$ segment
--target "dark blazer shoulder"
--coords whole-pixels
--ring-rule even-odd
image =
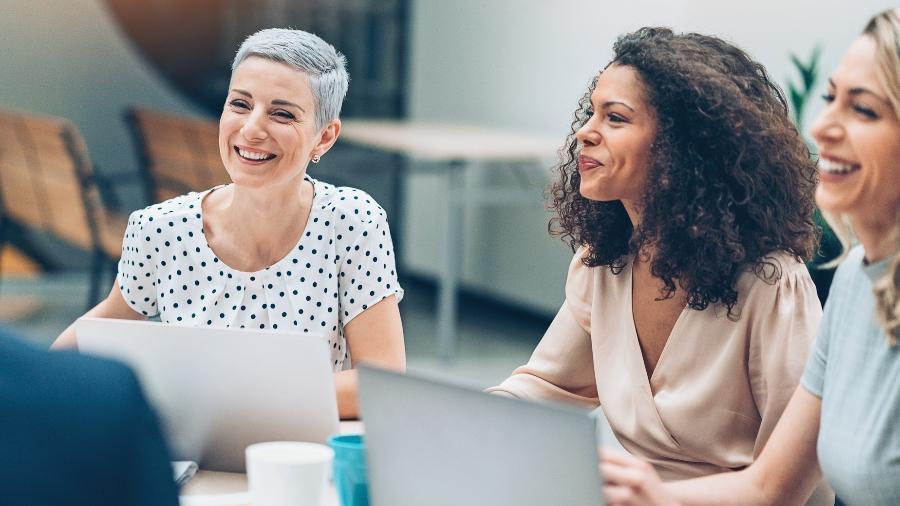
[[[134,405],[143,401],[140,385],[133,372],[126,366],[118,362],[79,354],[74,351],[58,351],[48,352],[34,347],[6,334],[0,333],[0,378],[9,386],[18,384],[19,392],[6,392],[5,401],[20,405],[27,404],[35,411],[34,415],[51,409],[58,415],[67,415],[71,423],[82,417],[90,417],[93,424],[116,426],[122,422]],[[104,417],[93,417],[97,410],[103,411]]]
[[[124,364],[70,352],[50,352],[38,349],[17,339],[0,329],[0,403],[3,413],[0,417],[0,487],[11,504],[70,504],[175,505],[177,501],[167,450],[155,416],[144,396],[135,374]]]

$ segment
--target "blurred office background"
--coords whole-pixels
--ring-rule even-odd
[[[665,25],[680,30],[715,34],[738,44],[766,65],[771,75],[781,84],[800,79],[789,55],[807,59],[818,45],[822,48],[816,96],[824,89],[825,78],[871,15],[894,4],[888,0],[723,2],[704,0],[610,2],[597,0],[217,0],[0,0],[0,107],[68,117],[83,134],[97,173],[113,176],[112,196],[126,212],[149,204],[138,173],[138,151],[123,121],[123,110],[134,105],[214,120],[225,95],[233,54],[243,37],[263,27],[282,26],[314,31],[347,55],[352,83],[342,116],[465,124],[555,139],[560,145],[567,134],[575,104],[595,74],[611,56],[611,46],[617,35],[644,25]],[[414,171],[416,161],[340,143],[312,172],[323,180],[360,187],[374,195],[399,222],[403,280],[409,291],[402,307],[411,367],[432,370],[483,386],[499,381],[516,365],[525,361],[563,299],[563,285],[571,251],[558,239],[549,237],[542,191],[549,181],[553,155],[522,167],[501,166],[466,176],[477,185],[514,186],[532,194],[529,201],[466,210],[463,237],[459,341],[452,360],[438,358],[435,331],[435,282],[442,256],[443,179],[434,171]],[[44,266],[6,255],[0,291],[0,318],[39,343],[47,343],[84,310],[89,255],[36,234],[28,239],[46,255]],[[807,125],[821,106],[815,99],[804,112]]]

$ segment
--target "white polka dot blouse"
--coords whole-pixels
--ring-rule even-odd
[[[367,193],[356,189],[332,185],[306,177],[314,186],[313,206],[305,229],[298,242],[285,257],[265,269],[255,272],[238,271],[224,264],[207,244],[203,229],[201,201],[206,194],[218,188],[177,197],[132,213],[124,236],[122,256],[118,266],[118,281],[124,300],[137,312],[150,317],[159,315],[161,322],[214,327],[230,327],[302,331],[328,336],[332,349],[332,362],[335,371],[351,366],[342,328],[363,311],[392,294],[401,300],[404,292],[397,280],[391,237],[385,212]]]

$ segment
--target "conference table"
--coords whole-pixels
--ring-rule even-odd
[[[252,506],[248,491],[246,474],[200,470],[182,489],[180,493],[180,506]],[[340,426],[340,434],[354,434],[363,432],[363,424],[359,421],[341,421]],[[334,486],[329,481],[323,506],[339,506],[339,500]]]
[[[471,175],[478,171],[488,171],[503,167],[516,170],[519,182],[528,179],[522,170],[536,165],[544,167],[547,160],[554,159],[563,139],[479,125],[442,122],[372,119],[348,119],[342,121],[341,137],[343,141],[367,148],[396,154],[415,163],[409,164],[418,171],[428,171],[440,173],[445,181],[442,257],[439,265],[438,282],[439,287],[437,329],[439,353],[445,360],[453,357],[457,339],[456,316],[457,296],[463,252],[463,213],[464,209],[502,204],[530,204],[543,201],[542,190],[526,186],[473,184]],[[395,190],[395,208],[403,209],[402,190]],[[396,222],[400,219],[401,211],[391,218]],[[402,176],[395,181],[395,186],[401,186]]]

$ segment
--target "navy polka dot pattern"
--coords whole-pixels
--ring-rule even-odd
[[[385,212],[367,193],[356,189],[335,186],[306,177],[314,186],[313,206],[305,230],[291,252],[274,264],[257,272],[236,271],[219,260],[208,244],[203,231],[201,203],[204,196],[220,187],[199,193],[191,193],[131,213],[125,235],[118,270],[118,281],[123,297],[133,310],[147,316],[159,315],[162,322],[203,326],[302,331],[327,336],[331,345],[334,371],[349,368],[351,364],[342,328],[360,313],[391,294],[402,300],[403,290],[397,281],[392,242]]]

